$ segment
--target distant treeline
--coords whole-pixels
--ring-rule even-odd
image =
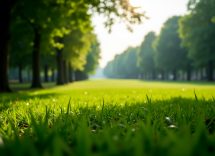
[[[188,5],[189,14],[182,17],[180,16],[174,16],[168,19],[164,24],[158,37],[154,32],[150,32],[145,36],[144,40],[140,46],[134,48],[130,47],[121,54],[115,56],[114,60],[110,61],[104,69],[104,74],[110,78],[131,78],[154,79],[182,79],[186,80],[197,79],[212,81],[214,80],[214,73],[215,47],[215,0],[202,0],[198,1],[190,1]]]

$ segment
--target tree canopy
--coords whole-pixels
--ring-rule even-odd
[[[187,50],[183,48],[180,47],[181,41],[180,37],[179,39],[178,28],[179,30],[178,20],[182,17],[178,16],[176,16],[169,18],[164,24],[164,25],[161,31],[161,32],[156,39],[153,44],[154,49],[156,53],[154,58],[155,60],[155,66],[164,70],[166,70],[173,71],[174,77],[175,80],[176,78],[176,72],[178,69],[182,69],[186,67],[189,61],[187,58]]]
[[[153,42],[156,38],[155,32],[150,32],[145,36],[144,40],[141,45],[139,49],[137,54],[138,56],[137,65],[140,69],[143,72],[147,72],[151,73],[153,72],[154,74],[155,70],[154,56],[155,54],[153,47],[152,49],[152,44]]]
[[[215,24],[213,21],[215,13],[215,0],[201,0],[199,1],[191,1],[188,5],[188,7],[191,12],[187,15],[183,17],[179,20],[180,27],[179,31],[180,35],[180,37],[182,40],[182,46],[187,48],[188,50],[188,57],[193,60],[195,61],[196,66],[206,66],[207,63],[208,65],[208,78],[209,80],[213,80],[213,62],[215,59],[215,37],[214,39],[215,33]]]

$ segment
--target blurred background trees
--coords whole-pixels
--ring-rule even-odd
[[[193,1],[193,3],[189,3],[188,5],[189,11],[190,9],[190,14],[186,15],[179,20],[180,27],[179,32],[182,39],[182,46],[187,48],[188,50],[188,58],[194,61],[194,66],[201,68],[206,67],[207,73],[207,79],[212,82],[214,78],[213,75],[214,64],[213,63],[215,59],[215,23],[213,23],[213,18],[215,14],[215,0],[200,0],[199,2]]]
[[[145,74],[141,76],[147,77],[146,76],[147,74],[152,76],[152,79],[154,79],[156,78],[155,67],[154,59],[155,51],[153,50],[152,45],[153,41],[156,39],[156,36],[154,32],[150,32],[145,36],[144,40],[141,45],[137,54],[138,58],[137,65],[141,71],[141,72]]]
[[[164,24],[159,34],[157,35],[153,32],[149,32],[144,38],[144,40],[141,44],[137,54],[137,59],[135,68],[129,59],[122,61],[119,63],[113,63],[119,61],[119,57],[115,57],[115,59],[107,64],[104,70],[105,75],[110,78],[120,78],[118,74],[121,73],[114,70],[117,69],[122,69],[122,65],[131,71],[135,71],[138,67],[142,76],[138,78],[147,79],[161,79],[186,80],[190,81],[191,79],[196,80],[201,80],[206,79],[209,81],[214,81],[214,74],[215,46],[215,0],[190,0],[187,6],[189,12],[190,13],[182,17],[180,16],[174,16],[169,18]],[[123,57],[124,51],[122,54],[117,55]]]

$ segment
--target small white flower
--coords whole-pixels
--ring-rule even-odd
[[[29,104],[30,103],[25,104],[28,106]]]
[[[133,127],[132,131],[134,132],[135,130]]]
[[[104,121],[101,123],[105,124],[107,122]]]
[[[97,106],[98,108],[100,107],[98,106]]]

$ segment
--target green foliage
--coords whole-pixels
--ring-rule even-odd
[[[137,55],[138,47],[134,48],[133,47],[129,47],[128,49],[121,54],[116,54],[114,60],[108,63],[104,70],[104,74],[108,77],[119,77],[123,78],[136,76],[138,75],[140,70],[139,69],[137,66],[136,61],[137,63]]]
[[[151,72],[155,70],[155,68],[154,57],[155,53],[152,47],[152,44],[153,42],[156,38],[156,36],[154,32],[150,32],[145,36],[144,40],[141,45],[137,54],[138,56],[137,66],[139,67],[141,71],[146,72]]]
[[[89,74],[93,74],[97,68],[99,63],[100,62],[98,62],[101,57],[100,56],[101,51],[100,48],[100,44],[95,34],[94,36],[95,38],[93,43],[91,45],[91,51],[88,52],[87,59],[86,58],[87,63],[84,66],[84,73]]]
[[[110,61],[110,63],[109,61],[104,69],[104,75],[108,77],[109,78],[114,78],[115,76],[112,71],[112,65],[113,61]]]
[[[165,155],[169,156],[176,155],[215,155],[215,146],[214,125],[215,102],[210,95],[214,95],[214,84],[208,83],[163,82],[130,80],[102,80],[98,81],[88,81],[78,82],[72,85],[43,90],[35,90],[25,91],[21,93],[3,94],[0,95],[0,105],[9,106],[0,111],[0,156],[9,155],[54,155],[58,156],[65,155]],[[196,88],[195,95],[192,88]],[[199,99],[197,103],[195,96]]]
[[[90,32],[84,32],[79,29],[76,30],[72,30],[72,32],[64,37],[63,39],[63,43],[65,47],[63,49],[64,60],[71,62],[72,66],[74,70],[84,70],[84,65],[88,62],[86,61],[88,52],[91,50],[90,47],[94,39],[94,37],[92,33]]]
[[[130,47],[126,50],[126,55],[124,59],[124,62],[126,70],[126,74],[129,75],[135,75],[135,76],[139,74],[140,71],[138,67],[137,66],[137,52],[139,47],[134,47],[136,48]]]
[[[179,20],[180,27],[179,31],[180,35],[180,38],[182,38],[182,46],[187,48],[189,52],[188,57],[195,61],[196,66],[205,66],[205,64],[212,60],[215,60],[215,43],[214,45],[215,39],[214,40],[215,30],[215,23],[212,22],[215,15],[215,1],[213,0],[201,0],[194,4],[192,8],[190,14],[187,15],[183,17]]]
[[[181,41],[180,37],[179,39],[178,28],[179,30],[178,20],[182,17],[178,16],[173,16],[175,17],[170,18],[165,22],[160,34],[156,39],[153,44],[153,47],[156,52],[155,58],[155,66],[164,70],[171,70],[182,69],[186,67],[189,62],[189,61],[187,58],[187,50],[183,48],[180,47]]]

